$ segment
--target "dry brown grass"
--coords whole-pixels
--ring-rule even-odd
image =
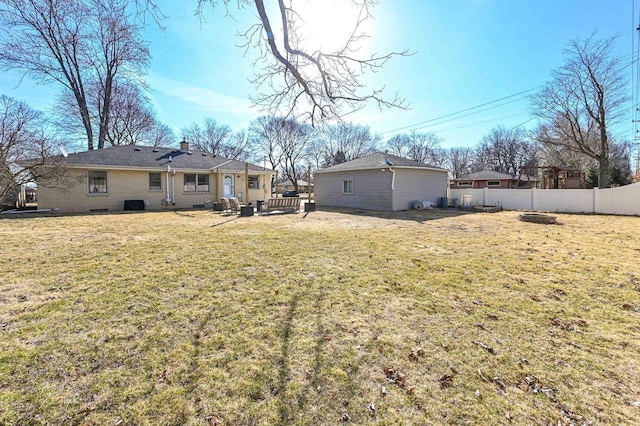
[[[638,424],[640,393],[640,217],[558,215],[557,226],[518,222],[516,212],[466,214],[425,210],[388,214],[353,211],[334,211],[238,218],[201,211],[0,219],[3,252],[0,262],[0,424],[167,425],[380,424]]]

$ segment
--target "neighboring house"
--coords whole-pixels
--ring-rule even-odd
[[[190,151],[187,143],[182,141],[180,149],[129,145],[69,154],[64,160],[75,182],[64,189],[56,187],[55,182],[38,181],[38,209],[58,209],[63,212],[119,211],[124,209],[125,200],[137,200],[132,205],[138,206],[142,200],[146,209],[156,210],[186,208],[211,207],[211,203],[223,197],[236,197],[245,202],[268,198],[271,179],[274,172],[259,166],[198,151]]]
[[[536,187],[539,179],[532,176],[521,175],[519,180],[517,176],[506,173],[488,170],[485,170],[473,173],[451,180],[450,187],[453,189],[459,189],[468,188],[472,189],[493,188],[502,189],[529,188]]]
[[[370,155],[314,172],[315,200],[319,206],[332,206],[384,211],[398,211],[411,209],[416,201],[429,201],[437,205],[440,197],[447,197],[448,170],[443,169],[381,152],[377,152]]]
[[[277,184],[278,194],[288,190],[294,190],[296,189],[291,180],[288,180]],[[309,182],[302,180],[297,180],[298,188],[299,192],[307,193],[309,188]],[[311,183],[311,188],[313,192],[313,183]]]

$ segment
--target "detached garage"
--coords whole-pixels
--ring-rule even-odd
[[[399,211],[411,209],[415,201],[427,200],[437,205],[440,197],[447,197],[448,174],[447,170],[381,152],[377,153],[314,172],[315,200],[319,206],[332,206],[384,211]]]

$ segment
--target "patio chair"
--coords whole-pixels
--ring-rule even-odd
[[[228,200],[230,204],[230,208],[231,212],[238,213],[240,213],[242,207],[237,197],[230,197]]]
[[[223,196],[220,200],[222,205],[222,209],[223,213],[228,213],[229,215],[232,211],[232,207],[229,199],[224,197]]]

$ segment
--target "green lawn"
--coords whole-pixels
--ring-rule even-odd
[[[336,211],[249,217],[224,216],[207,211],[14,218],[0,220],[2,247],[0,285],[0,424],[154,425],[495,424],[637,424],[640,414],[640,217],[558,215],[558,226],[518,222],[516,212],[465,214],[425,210],[390,214],[353,211]]]

